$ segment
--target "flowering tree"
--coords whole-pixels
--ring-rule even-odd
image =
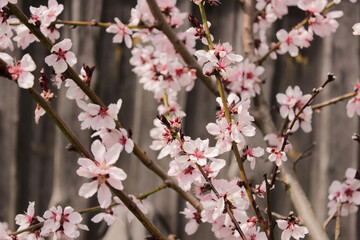
[[[208,9],[221,8],[218,1],[195,1],[190,3],[198,12],[198,18],[179,10],[175,5],[175,1],[139,1],[131,11],[131,17],[127,24],[123,23],[115,15],[113,23],[67,21],[60,18],[64,6],[51,0],[47,4],[30,8],[31,15],[27,18],[17,6],[15,1],[2,1],[1,48],[12,50],[14,44],[25,50],[35,41],[39,41],[49,51],[44,59],[46,64],[44,70],[37,69],[37,64],[29,54],[24,54],[18,62],[11,54],[1,53],[1,75],[16,83],[33,97],[37,103],[34,114],[35,122],[41,124],[43,114],[48,114],[70,143],[67,149],[81,154],[77,161],[80,167],[65,169],[89,180],[76,190],[81,197],[89,198],[96,194],[96,207],[83,210],[65,206],[53,206],[42,214],[34,214],[34,202],[30,203],[26,213],[15,216],[16,224],[20,226],[17,232],[8,232],[4,226],[1,233],[2,238],[39,239],[50,237],[57,239],[73,239],[79,237],[80,229],[89,230],[82,222],[82,215],[95,210],[100,212],[91,221],[98,222],[104,220],[109,226],[116,221],[116,214],[123,211],[138,218],[153,239],[164,239],[173,238],[159,229],[151,220],[143,204],[146,198],[165,188],[172,188],[186,203],[186,207],[181,213],[189,220],[184,229],[189,236],[195,233],[199,225],[210,222],[213,235],[221,239],[275,239],[274,234],[279,232],[281,239],[302,238],[309,233],[315,239],[328,239],[326,231],[316,216],[299,182],[290,168],[310,152],[292,155],[305,147],[290,144],[301,131],[307,133],[313,130],[312,118],[314,111],[319,111],[330,104],[345,100],[349,101],[343,114],[352,117],[360,112],[358,102],[358,84],[349,92],[315,105],[312,101],[329,88],[335,79],[333,74],[323,75],[324,80],[307,93],[298,86],[284,87],[276,96],[276,105],[279,109],[272,112],[285,120],[278,128],[272,120],[269,107],[264,98],[264,65],[267,58],[277,58],[284,54],[300,59],[299,51],[309,47],[315,38],[329,36],[340,26],[336,19],[342,16],[342,11],[332,11],[341,2],[311,1],[257,1],[245,1],[241,3],[243,10],[242,34],[243,52],[234,52],[231,44],[211,35],[211,31],[204,6]],[[123,127],[119,120],[118,115],[123,105],[131,103],[122,100],[120,95],[106,106],[90,86],[92,79],[101,78],[83,58],[83,68],[76,70],[76,64],[80,61],[72,47],[72,39],[60,36],[59,31],[64,25],[106,28],[115,43],[124,43],[132,52],[128,59],[145,90],[152,92],[159,105],[150,136],[154,139],[149,149],[160,152],[154,157],[168,162],[161,167],[135,140],[131,131]],[[329,188],[329,221],[336,219],[335,238],[340,236],[340,218],[357,211],[359,182],[356,169],[348,168],[344,182],[334,181]],[[192,114],[186,115],[178,101],[183,93],[193,90],[195,82],[206,86],[213,102],[218,104],[218,112],[213,111],[203,126],[201,138],[193,132],[188,134],[182,123]],[[141,195],[129,195],[130,190],[122,183],[131,175],[118,166],[119,155],[133,154],[152,172],[163,180],[163,184]],[[58,92],[56,88],[63,89],[67,98],[78,106],[79,129],[91,129],[90,150],[86,148],[53,108],[52,103]],[[271,25],[297,7],[304,13],[304,20],[287,29],[280,29],[275,33],[277,42],[267,36]],[[273,212],[272,189],[281,188],[281,181],[285,184],[294,205],[293,211],[289,213],[280,208],[280,214]],[[262,180],[250,181],[248,176],[255,170],[265,173]],[[236,169],[236,175],[225,178],[218,176],[226,168]],[[58,205],[58,195],[53,194],[51,203]],[[189,27],[185,30],[179,29],[189,19]],[[354,35],[358,34],[358,23],[353,28]],[[40,77],[35,81],[34,75],[37,70]],[[38,81],[41,94],[35,90]],[[252,141],[257,136],[265,141]],[[140,128],[132,130],[139,136]],[[230,164],[229,155],[235,164]]]

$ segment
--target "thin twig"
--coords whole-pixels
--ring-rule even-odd
[[[329,223],[336,217],[337,211],[334,212],[334,213],[327,218],[323,224],[323,228],[326,229]]]
[[[355,92],[351,92],[338,97],[336,97],[322,103],[310,106],[312,107],[312,110],[321,110],[322,108],[332,104],[334,104],[340,101],[349,99],[356,96],[358,92],[358,88]]]
[[[158,192],[163,189],[167,188],[168,184],[167,183],[163,183],[163,184],[159,186],[154,189],[149,191],[149,192],[144,193],[137,196],[136,197],[137,199],[142,200],[146,199],[146,198],[155,193]]]
[[[337,240],[341,239],[340,238],[341,228],[340,222],[341,216],[341,209],[342,205],[340,201],[337,206],[336,217],[335,235],[334,239]]]

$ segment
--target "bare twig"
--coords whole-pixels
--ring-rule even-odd
[[[326,228],[331,221],[336,217],[337,211],[334,212],[334,213],[327,218],[323,224],[323,228],[326,229]]]
[[[340,101],[349,99],[357,95],[358,91],[357,89],[357,91],[345,94],[341,96],[333,98],[329,100],[319,104],[314,105],[310,106],[312,107],[312,110],[320,110],[324,107],[329,105],[334,104]]]
[[[295,172],[296,166],[301,159],[308,157],[312,154],[312,149],[315,145],[315,143],[313,143],[305,149],[295,160],[293,163],[293,168]]]
[[[136,198],[140,200],[146,199],[149,196],[161,190],[166,188],[167,186],[166,182],[165,184],[164,182],[163,184],[148,192],[143,194],[138,195]]]

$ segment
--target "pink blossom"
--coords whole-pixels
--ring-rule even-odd
[[[273,134],[268,134],[264,137],[264,141],[268,141],[269,146],[276,147],[277,149],[281,149],[284,139],[281,134],[279,135],[274,134],[272,133]],[[285,147],[284,151],[287,152],[292,149],[292,147],[291,143],[287,143]]]
[[[360,23],[355,23],[357,24],[354,24],[352,28],[353,30],[353,35],[360,35]]]
[[[11,26],[9,24],[10,21],[9,20],[10,15],[7,11],[3,11],[1,6],[0,8],[0,36],[2,36],[6,34],[11,33]]]
[[[108,107],[104,108],[96,104],[91,103],[87,104],[81,100],[77,100],[78,106],[85,112],[80,113],[78,117],[79,121],[81,121],[81,129],[91,128],[94,130],[99,130],[102,128],[114,129],[116,127],[115,120],[119,120],[117,116],[122,104],[122,100],[120,98],[116,104],[110,104]]]
[[[258,197],[263,198],[264,198],[264,194],[266,193],[266,184],[265,180],[259,185],[257,184],[253,190],[253,191]],[[274,184],[270,189],[271,190],[275,188]],[[267,179],[268,183],[270,183],[270,179]]]
[[[248,218],[246,211],[249,206],[249,201],[247,197],[246,191],[244,187],[239,187],[237,180],[228,181],[223,179],[219,180],[214,179],[213,184],[215,188],[218,192],[220,196],[220,199],[213,193],[209,193],[201,197],[201,202],[204,208],[204,209],[201,213],[201,217],[203,222],[208,222],[212,224],[212,230],[217,237],[225,239],[235,239],[234,237],[239,237],[237,231],[233,232],[234,225],[225,210],[225,204],[231,204],[234,217],[241,222],[246,222]]]
[[[341,11],[333,11],[325,14],[318,13],[314,13],[312,17],[310,17],[309,21],[309,25],[310,25],[309,29],[310,33],[312,31],[317,35],[321,37],[324,37],[330,35],[330,34],[335,32],[339,25],[338,21],[334,20],[343,16],[343,12]]]
[[[265,150],[270,154],[268,158],[271,162],[275,162],[276,165],[279,166],[281,165],[283,161],[287,161],[286,153],[275,148],[269,147]]]
[[[278,40],[282,42],[278,51],[277,52],[281,54],[283,54],[287,52],[293,57],[297,56],[299,51],[298,48],[298,47],[300,43],[300,39],[297,30],[291,30],[288,34],[283,28],[276,33]]]
[[[17,2],[17,0],[0,0],[0,9],[7,5],[9,3],[16,4]]]
[[[44,115],[45,115],[46,111],[39,105],[38,105],[35,110],[35,114],[34,119],[35,117],[35,123],[38,124],[39,122],[40,117]]]
[[[347,114],[350,118],[354,116],[355,114],[356,113],[359,117],[360,115],[360,93],[357,93],[355,97],[351,98],[348,102],[346,106]]]
[[[8,71],[10,74],[13,80],[17,82],[20,88],[22,88],[27,89],[32,87],[34,83],[34,75],[30,73],[35,70],[36,66],[33,60],[29,54],[25,54],[20,61],[19,61],[15,64],[13,63],[13,59],[8,55],[4,53],[0,53],[0,58],[2,58],[8,65]]]
[[[328,198],[330,201],[328,204],[329,209],[328,213],[330,216],[336,213],[339,204],[341,204],[341,216],[346,216],[350,213],[357,212],[358,208],[357,205],[360,205],[360,181],[356,177],[357,170],[352,168],[348,168],[345,175],[345,181],[342,183],[336,180],[332,182],[329,188],[329,194]]]
[[[124,38],[126,46],[129,48],[131,48],[132,44],[132,40],[130,35],[132,34],[132,31],[122,23],[119,19],[120,18],[115,17],[114,19],[116,23],[109,26],[106,30],[106,32],[110,33],[114,33],[115,35],[113,38],[113,42],[116,43],[121,43],[123,40]]]
[[[30,7],[31,16],[28,22],[34,24],[39,21],[41,22],[41,21],[43,17],[44,12],[48,9],[46,6],[40,5],[38,8],[31,6]]]
[[[208,123],[206,127],[207,131],[212,135],[214,135],[216,140],[217,140],[216,146],[219,150],[219,154],[230,151],[232,147],[232,144],[233,140],[230,135],[231,133],[231,124],[228,124],[227,120],[225,118],[221,118],[216,120],[216,123]]]
[[[118,143],[121,145],[121,152],[124,148],[127,153],[131,153],[132,152],[134,147],[134,143],[131,138],[128,137],[128,133],[124,128],[116,129],[106,129],[102,128],[97,132],[92,135],[92,137],[99,136],[100,136],[104,145],[105,145],[107,149],[111,148],[112,146]]]
[[[9,31],[9,32],[1,36],[0,37],[0,49],[3,50],[8,48],[12,51],[14,50],[13,41],[12,43],[11,37],[13,36],[13,32],[11,31]]]
[[[260,85],[262,81],[259,76],[262,75],[265,70],[263,66],[257,66],[249,61],[249,59],[245,59],[245,60],[237,65],[233,68],[231,70],[228,76],[228,82],[227,88],[233,92],[239,94],[244,98],[250,97],[255,97],[256,94],[260,94]]]
[[[242,224],[241,227],[241,228],[244,233],[246,237],[246,239],[251,240],[266,240],[268,239],[265,232],[261,232],[259,227],[254,226],[249,228],[246,224]]]
[[[100,223],[98,222],[105,221],[109,227],[111,225],[117,220],[121,220],[116,216],[120,213],[120,209],[116,206],[114,207],[110,207],[106,209],[106,212],[101,212],[97,214],[92,218],[91,217],[91,221],[95,223]]]
[[[298,86],[295,86],[294,89],[290,86],[286,89],[286,94],[279,93],[276,96],[278,103],[281,105],[280,110],[280,115],[284,118],[288,118],[290,122],[294,119],[296,115],[308,101],[311,96],[310,94],[302,95],[302,92]],[[311,123],[313,110],[308,106],[301,112],[292,130],[294,133],[300,125],[304,132],[309,132],[312,130]]]
[[[327,3],[327,1],[325,0],[311,0],[313,1],[305,0],[301,0],[297,2],[297,6],[301,9],[305,11],[307,11],[311,13],[320,13],[325,7]]]
[[[35,211],[34,206],[35,206],[35,202],[29,202],[29,205],[25,214],[20,214],[16,215],[15,220],[17,225],[19,225],[18,231],[24,229],[28,227],[32,224],[34,224],[40,221],[44,221],[39,217],[35,217],[34,215]]]
[[[220,73],[224,78],[227,78],[227,67],[231,64],[242,61],[244,58],[240,55],[232,53],[232,47],[228,42],[223,44],[215,44],[213,49],[207,52],[203,50],[199,50],[194,53],[198,60],[200,65],[204,65],[203,67],[203,71],[205,75],[212,75],[216,71]]]
[[[47,210],[44,214],[45,221],[43,226],[41,232],[43,236],[53,236],[53,239],[73,238],[77,238],[80,234],[78,228],[85,230],[89,230],[87,226],[79,223],[83,220],[81,216],[78,212],[74,212],[73,208],[69,206],[65,207],[63,211],[62,206],[54,207],[54,206]]]
[[[34,216],[35,210],[34,208],[35,202],[29,202],[29,205],[25,214],[20,214],[16,215],[15,220],[17,225],[19,225],[18,231],[26,228],[30,226],[44,221],[44,219],[38,216]],[[28,239],[35,240],[40,240],[44,239],[41,235],[41,233],[39,229],[35,229],[29,232],[25,232],[18,235],[19,240],[24,240]],[[1,236],[0,239],[2,239]]]
[[[244,155],[245,155],[247,160],[250,161],[250,165],[251,169],[253,169],[255,168],[255,164],[256,162],[255,157],[262,157],[260,156],[264,155],[264,149],[260,147],[252,148],[246,147],[243,149]]]
[[[182,210],[180,213],[184,215],[186,219],[189,219],[189,221],[185,226],[185,232],[189,235],[191,235],[195,233],[198,228],[198,227],[201,222],[201,216],[199,212],[188,202],[186,202],[186,207],[183,212]]]
[[[180,163],[175,160],[169,163],[169,167],[168,175],[171,176],[175,177],[180,187],[185,191],[187,191],[191,189],[191,184],[196,183],[196,184],[200,184],[204,182],[205,181],[201,173],[197,168],[195,164],[191,163],[186,167],[184,169],[183,164],[184,163]]]
[[[68,50],[72,47],[72,43],[70,39],[65,39],[60,42],[56,44],[52,47],[51,52],[52,54],[46,57],[45,58],[45,62],[46,62],[48,66],[53,66],[54,69],[56,74],[62,73],[65,72],[68,66],[72,66],[76,64],[77,60],[74,53]]]
[[[196,163],[200,165],[200,166],[204,166],[207,162],[207,159],[213,160],[219,154],[219,150],[217,148],[213,147],[209,147],[209,141],[208,139],[204,140],[197,138],[196,140],[192,140],[186,141],[183,145],[183,147],[184,151],[190,156],[181,156],[177,158],[176,159],[177,162],[182,163],[184,164],[183,168],[185,168],[191,164],[189,163]]]
[[[8,234],[12,232],[8,229],[8,225],[9,224],[0,222],[0,239],[5,240],[12,240],[12,239]]]
[[[109,149],[106,149],[104,145],[98,140],[95,140],[91,146],[91,150],[95,158],[95,161],[91,161],[90,159],[86,158],[79,158],[78,162],[81,167],[76,171],[78,175],[83,177],[92,179],[91,183],[84,183],[81,187],[79,191],[79,195],[88,198],[92,196],[97,192],[97,196],[99,203],[102,208],[108,208],[111,202],[111,192],[107,184],[111,185],[114,189],[122,190],[123,188],[122,182],[127,176],[125,172],[121,169],[112,165],[115,164],[119,157],[122,147],[120,144],[116,144]]]
[[[17,35],[12,39],[16,42],[17,42],[17,46],[23,48],[21,49],[26,49],[29,45],[31,43],[35,41],[39,41],[36,36],[32,33],[31,32],[26,26],[21,24],[22,25],[16,26],[15,30]]]
[[[276,220],[278,227],[283,230],[281,237],[281,240],[289,240],[292,236],[295,240],[296,239],[304,238],[306,234],[310,233],[309,232],[308,229],[304,226],[300,226],[301,224],[301,220],[292,216],[284,220],[281,219],[277,220]]]
[[[58,15],[59,16],[61,14],[64,8],[63,4],[57,4],[59,3],[55,0],[49,0],[48,3],[48,9],[43,12],[43,16],[41,17],[41,21],[42,25],[46,26],[50,26],[51,23],[55,21],[56,21]]]
[[[52,43],[54,43],[58,38],[59,40],[60,35],[59,28],[63,26],[64,25],[58,24],[54,25],[51,25],[47,27],[45,26],[41,26],[41,32],[48,38],[49,38]]]

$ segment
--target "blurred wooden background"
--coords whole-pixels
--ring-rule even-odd
[[[42,117],[38,126],[34,122],[34,111],[36,104],[27,94],[10,81],[2,79],[0,86],[0,197],[0,220],[9,222],[12,230],[16,229],[14,222],[15,215],[25,211],[29,201],[36,201],[36,213],[41,214],[50,206],[56,204],[69,205],[79,210],[96,204],[96,199],[92,198],[88,201],[78,196],[78,190],[84,180],[76,175],[78,155],[64,150],[68,143],[48,117]],[[265,63],[266,69],[264,91],[266,97],[273,106],[276,102],[275,97],[276,92],[284,92],[287,86],[299,85],[304,93],[310,93],[313,88],[321,85],[329,71],[337,75],[337,80],[330,85],[316,98],[315,102],[320,102],[351,91],[360,74],[360,38],[352,35],[352,25],[360,20],[360,2],[352,4],[344,0],[338,8],[344,10],[344,16],[340,20],[340,27],[335,34],[324,39],[316,38],[309,49],[302,50],[300,56],[294,59],[286,55],[280,57],[276,62],[269,60]],[[78,65],[74,68],[79,71],[82,63],[92,66],[96,65],[93,87],[106,104],[115,102],[120,98],[124,99],[119,118],[122,124],[127,128],[133,128],[133,139],[154,159],[158,155],[148,148],[152,140],[148,134],[153,125],[152,121],[156,116],[157,103],[151,93],[144,91],[131,70],[129,59],[132,53],[122,44],[112,44],[112,34],[106,34],[105,29],[93,28],[75,28],[63,27],[61,38],[70,37],[73,41],[73,50],[78,58]],[[351,139],[352,134],[359,131],[358,117],[348,118],[345,110],[346,102],[341,102],[313,115],[313,132],[306,134],[300,131],[290,138],[295,148],[295,153],[300,153],[315,141],[316,145],[311,157],[304,159],[297,165],[296,172],[319,217],[323,221],[327,216],[327,206],[328,186],[335,179],[342,179],[347,168],[359,166],[359,145]],[[183,210],[184,203],[173,190],[166,189],[147,199],[151,217],[159,228],[166,234],[174,233],[179,239],[215,239],[207,224],[203,225],[195,235],[188,237],[184,232],[185,219],[178,212]],[[136,5],[136,1],[114,0],[66,0],[61,2],[66,7],[60,19],[89,21],[93,19],[105,22],[112,21],[114,17],[119,17],[125,24],[130,16],[130,9]],[[212,95],[199,80],[191,93],[180,93],[180,101],[188,116],[184,121],[186,134],[193,137],[210,138],[204,126],[215,119],[216,103]],[[235,51],[241,54],[241,31],[242,15],[240,3],[235,0],[223,0],[221,5],[217,7],[207,8],[208,17],[212,24],[211,31],[217,41],[232,43]],[[129,176],[125,183],[125,190],[129,193],[136,194],[146,192],[161,184],[161,180],[144,167],[135,157],[124,152],[119,163]],[[96,225],[89,223],[90,232],[81,232],[82,239],[100,239],[106,234],[105,239],[143,239],[146,234],[142,226],[136,220],[129,226],[124,218],[124,224],[116,224],[107,231],[105,224]],[[77,119],[79,110],[74,103],[66,99],[63,88],[52,102],[65,121],[82,140],[85,145],[90,146],[90,131],[79,131],[80,124]],[[356,215],[342,219],[342,239],[360,239]],[[273,194],[273,200],[276,211],[284,215],[293,209],[279,183]],[[37,75],[41,67],[46,67],[43,59],[48,53],[38,42],[24,51],[31,53],[37,65]],[[288,30],[303,18],[302,13],[291,10],[289,15],[275,25],[275,29],[284,28]],[[198,11],[190,1],[180,0],[178,4],[182,10],[198,15]],[[233,177],[237,175],[236,168],[231,164],[233,160],[228,156],[229,166],[221,172],[221,177]],[[262,171],[261,165],[269,170],[270,165],[257,162],[258,174],[250,177],[253,182],[261,181]],[[261,134],[259,130],[256,137],[250,141],[264,147]],[[35,1],[22,1],[21,6],[29,15],[28,7]],[[330,239],[332,238],[334,223],[328,226]],[[158,162],[167,169],[168,159],[164,159]],[[35,6],[46,5],[48,1],[36,1]],[[281,121],[274,110],[273,116],[279,125]],[[88,214],[86,221],[93,216]]]

